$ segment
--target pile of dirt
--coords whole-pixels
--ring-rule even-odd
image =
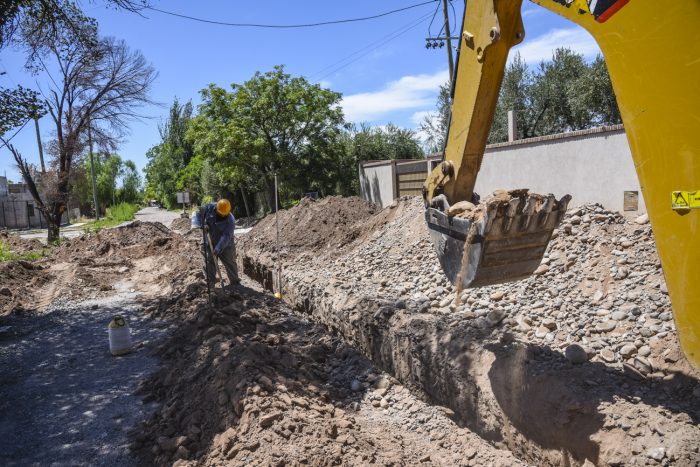
[[[213,307],[208,306],[203,295],[181,296],[154,306],[153,313],[179,312],[185,320],[170,341],[158,351],[164,362],[163,368],[143,384],[141,390],[148,400],[155,400],[162,404],[158,413],[133,435],[135,451],[144,465],[262,465],[399,465],[426,463],[434,465],[521,465],[510,453],[493,448],[473,434],[458,427],[447,416],[452,412],[441,407],[427,405],[412,395],[395,380],[377,370],[364,358],[322,327],[296,317],[276,299],[250,289],[240,288],[232,294],[215,290]]]
[[[40,241],[33,239],[24,239],[19,236],[0,229],[0,244],[6,245],[13,252],[17,254],[34,253],[41,253],[47,248]]]
[[[201,267],[202,261],[197,249],[197,239],[182,236],[157,223],[135,221],[130,224],[67,240],[49,252],[48,256],[32,262],[14,261],[0,264],[0,284],[5,294],[0,293],[0,312],[6,314],[15,309],[40,309],[59,296],[75,299],[93,299],[114,293],[114,288],[127,283],[132,284],[132,288],[148,297],[179,292],[202,280]]]
[[[6,315],[13,311],[19,311],[25,309],[30,309],[36,306],[37,298],[46,285],[52,278],[51,274],[44,270],[42,266],[34,262],[22,261],[11,261],[9,262],[0,262],[0,316]]]
[[[363,225],[379,210],[376,205],[356,197],[327,197],[319,200],[304,198],[297,206],[266,217],[256,224],[253,230],[239,240],[240,248],[255,248],[261,254],[269,254],[276,251],[277,239],[277,220],[279,223],[280,243],[283,253],[291,251],[295,254],[299,252],[312,252],[316,254],[332,254],[355,239],[361,234]]]
[[[519,282],[462,291],[461,304],[455,303],[455,290],[442,273],[424,223],[422,199],[402,199],[368,220],[355,241],[333,256],[326,251],[289,248],[283,259],[283,297],[294,307],[331,328],[385,370],[409,386],[425,391],[434,401],[449,406],[463,424],[490,439],[500,439],[523,460],[540,465],[581,464],[586,460],[598,464],[663,462],[681,466],[700,462],[697,399],[700,395],[700,373],[685,360],[679,346],[669,300],[648,220],[643,216],[633,222],[596,204],[569,210],[560,229],[556,231],[540,268],[533,277]],[[247,274],[270,287],[270,266],[259,259],[260,246],[254,236],[238,250]]]
[[[181,218],[174,219],[170,225],[170,229],[175,231],[186,232],[191,229],[191,219],[187,217],[179,217]]]

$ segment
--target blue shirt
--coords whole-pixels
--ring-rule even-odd
[[[233,243],[234,236],[235,222],[234,216],[230,213],[225,217],[220,217],[216,211],[216,203],[210,203],[200,208],[200,215],[204,220],[203,225],[207,225],[212,239],[212,242],[215,246],[215,252],[218,254]]]

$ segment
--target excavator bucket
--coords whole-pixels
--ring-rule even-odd
[[[531,275],[539,266],[554,229],[560,225],[571,197],[567,195],[558,200],[551,194],[547,196],[529,194],[526,189],[499,193],[472,208],[452,216],[454,210],[429,207],[425,211],[426,222],[442,268],[449,280],[456,285],[461,282],[463,288],[478,287],[523,279]]]

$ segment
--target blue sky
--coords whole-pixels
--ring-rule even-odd
[[[108,9],[98,0],[92,3],[83,2],[86,13],[98,19],[101,34],[124,39],[132,48],[140,50],[159,73],[152,92],[153,99],[162,104],[141,109],[146,118],[132,123],[131,130],[118,151],[122,157],[134,160],[141,170],[147,164],[146,151],[159,142],[158,127],[174,97],[198,104],[199,90],[212,83],[225,87],[248,80],[257,70],[266,71],[278,64],[284,64],[288,73],[306,77],[343,94],[343,107],[348,121],[384,125],[390,122],[407,128],[416,128],[424,115],[433,110],[438,86],[447,80],[447,62],[445,49],[428,49],[424,47],[432,15],[439,1],[374,20],[304,29],[268,29],[236,28],[200,23],[146,10],[142,16]],[[157,8],[195,17],[227,22],[245,22],[273,24],[296,24],[368,16],[416,4],[419,0],[354,1],[348,2],[313,0],[262,0],[255,2],[204,0],[196,2],[181,0],[153,0],[152,5]],[[525,0],[523,7],[523,18],[526,28],[525,42],[516,48],[530,65],[534,65],[550,57],[554,48],[566,45],[592,59],[598,52],[596,44],[584,30]],[[0,85],[10,87],[19,84],[36,89],[48,89],[47,77],[29,75],[23,70],[24,58],[20,51],[4,50],[0,54]],[[13,139],[13,144],[31,161],[39,162],[33,125],[28,125]],[[9,152],[4,147],[0,152],[0,175],[6,172],[9,178],[17,182],[20,178]],[[51,137],[50,120],[45,117],[41,122],[43,140],[46,144]],[[457,27],[461,22],[461,0],[454,0]],[[440,30],[442,14],[440,9],[431,30],[434,35]]]

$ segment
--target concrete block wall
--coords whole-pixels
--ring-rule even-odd
[[[492,145],[487,148],[477,180],[475,190],[483,196],[497,189],[528,188],[532,191],[543,194],[552,193],[559,198],[567,193],[572,195],[571,206],[593,203],[599,203],[612,210],[623,211],[625,191],[638,191],[638,208],[635,212],[646,212],[645,205],[626,136],[621,125],[604,129],[595,129]]]
[[[625,133],[622,125],[611,126],[496,144],[487,146],[475,188],[480,195],[485,196],[497,189],[527,188],[534,192],[545,194],[552,193],[558,197],[568,194],[572,195],[571,206],[598,202],[610,210],[625,211],[625,192],[638,192],[637,209],[627,213],[634,214],[646,211],[642,193]],[[392,168],[392,161],[372,161],[360,163],[361,197],[388,206],[398,194],[395,172]]]

